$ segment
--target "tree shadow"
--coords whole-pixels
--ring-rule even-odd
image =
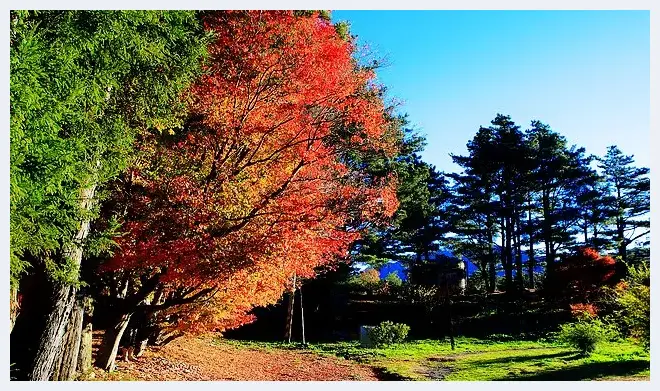
[[[371,367],[374,374],[379,381],[405,381],[410,379],[394,372],[392,372],[382,367]]]
[[[509,356],[493,359],[488,359],[476,361],[473,363],[476,365],[485,365],[507,363],[523,362],[535,360],[540,360],[556,358],[562,358],[565,360],[574,360],[582,357],[578,353],[568,351],[570,352],[564,352],[544,354],[532,355]]]
[[[628,361],[598,362],[592,363],[588,363],[573,367],[558,370],[544,371],[540,373],[515,375],[495,380],[520,380],[543,381],[566,381],[591,380],[609,376],[631,376],[650,368],[650,362],[646,360],[630,360]]]

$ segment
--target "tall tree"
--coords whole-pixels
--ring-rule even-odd
[[[481,269],[482,275],[488,277],[486,285],[487,289],[492,292],[496,289],[497,261],[498,256],[502,267],[506,267],[502,246],[498,248],[497,240],[501,227],[501,204],[497,194],[501,171],[499,166],[496,162],[496,152],[495,129],[491,127],[480,127],[474,138],[467,144],[469,156],[462,156],[452,155],[453,161],[464,169],[463,174],[449,174],[454,182],[453,219],[454,233],[458,236],[453,240],[455,249],[467,256],[471,255]]]
[[[462,221],[472,221],[472,227],[477,220],[480,228],[472,233],[482,236],[478,241],[488,246],[488,254],[486,258],[491,265],[491,273],[490,289],[494,290],[494,247],[497,234],[500,241],[499,253],[502,266],[504,270],[507,290],[514,290],[513,271],[516,267],[516,286],[522,288],[522,263],[520,225],[521,207],[526,190],[525,182],[528,169],[528,155],[524,141],[524,135],[509,116],[498,114],[488,128],[481,127],[475,137],[468,145],[469,156],[453,156],[454,162],[463,167],[466,174],[452,176],[458,185],[457,191],[465,201],[458,201],[468,213]],[[499,233],[495,233],[498,225]]]
[[[181,92],[196,75],[205,44],[203,31],[194,12],[114,11],[17,11],[11,13],[11,191],[11,277],[14,285],[32,259],[44,266],[53,283],[53,307],[42,335],[30,377],[34,380],[48,380],[58,356],[62,353],[64,334],[72,311],[77,302],[78,278],[91,221],[97,213],[100,190],[110,180],[125,168],[136,134],[143,130],[175,127],[179,123],[184,103],[180,98]]]
[[[306,16],[287,11],[206,12],[203,19],[206,28],[214,33],[207,72],[194,86],[190,117],[183,128],[170,137],[149,136],[140,141],[140,157],[116,186],[113,205],[107,209],[108,216],[120,216],[127,234],[118,239],[120,249],[101,269],[117,277],[116,284],[129,284],[128,293],[113,303],[115,322],[106,331],[99,365],[112,370],[118,345],[134,314],[154,310],[166,333],[209,330],[222,331],[250,321],[249,310],[278,301],[294,274],[300,278],[313,277],[316,267],[346,257],[350,244],[359,237],[364,223],[389,216],[396,210],[395,179],[386,173],[378,176],[347,156],[347,149],[390,157],[396,153],[396,129],[391,126],[378,89],[372,85],[373,71],[355,65],[353,44],[339,36],[331,23],[315,14]],[[162,292],[160,304],[148,299]]]
[[[544,242],[545,250],[546,277],[551,277],[558,252],[562,250],[569,250],[574,243],[576,231],[576,224],[580,217],[580,206],[577,199],[580,189],[593,178],[594,172],[589,166],[591,158],[585,155],[584,148],[569,147],[565,138],[552,130],[549,126],[538,121],[532,121],[532,126],[527,132],[527,137],[530,145],[532,159],[534,163],[530,179],[535,186],[541,227],[540,239]]]
[[[354,250],[354,260],[367,263],[376,268],[389,261],[402,261],[409,264],[427,261],[431,253],[438,249],[439,243],[447,229],[448,221],[442,215],[445,209],[449,194],[444,176],[431,165],[423,161],[420,154],[425,145],[425,139],[406,127],[407,121],[403,116],[398,119],[402,132],[401,146],[390,167],[398,179],[397,196],[399,206],[391,221],[384,225],[371,227],[368,234],[358,241]]]
[[[578,191],[576,200],[579,206],[579,219],[576,224],[580,231],[580,235],[583,246],[592,248],[598,251],[609,248],[611,242],[606,236],[607,228],[613,217],[615,212],[614,203],[614,197],[609,193],[609,189],[602,176],[594,174],[591,179],[583,184]]]
[[[633,156],[624,155],[618,147],[610,146],[605,156],[599,160],[599,166],[610,194],[613,199],[614,229],[610,230],[607,234],[615,243],[619,257],[625,262],[628,258],[627,247],[650,233],[650,220],[648,216],[650,209],[650,189],[649,168],[635,168]]]

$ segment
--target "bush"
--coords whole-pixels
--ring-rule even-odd
[[[585,319],[574,323],[570,323],[562,325],[558,335],[559,341],[579,350],[581,354],[586,355],[592,353],[600,342],[614,338],[616,333],[609,326],[597,319]]]
[[[392,272],[388,274],[384,280],[386,283],[394,287],[401,287],[403,283],[402,279],[399,277],[397,272]]]
[[[511,335],[505,334],[492,334],[486,337],[486,338],[491,341],[498,342],[510,342],[515,341],[518,339],[517,338]]]
[[[624,334],[633,338],[640,342],[646,349],[650,349],[650,269],[647,264],[642,264],[635,267],[629,267],[628,272],[628,278],[614,289],[614,303],[616,307],[613,318],[618,324]]]
[[[603,287],[612,286],[617,282],[616,273],[616,261],[611,257],[606,255],[602,255],[596,250],[589,248],[580,248],[576,253],[566,257],[558,264],[552,285],[546,287],[551,292],[553,292],[563,298],[567,298],[572,302],[580,303],[593,301],[598,298]]]
[[[381,284],[379,273],[376,269],[370,268],[363,271],[357,275],[351,277],[348,282],[354,289],[364,290],[372,294],[374,290],[378,289]]]
[[[369,337],[373,344],[378,347],[385,347],[395,343],[400,343],[404,341],[407,336],[410,329],[408,325],[401,323],[394,323],[390,321],[385,321],[374,327],[368,331]]]

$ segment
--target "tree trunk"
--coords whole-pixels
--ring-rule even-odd
[[[15,287],[10,288],[10,335],[13,330],[16,320],[20,311],[20,301],[18,295],[18,289]]]
[[[291,344],[292,335],[293,319],[294,305],[296,285],[296,273],[293,276],[293,281],[292,286],[290,292],[290,297],[288,305],[287,314],[286,324],[285,339]]]
[[[554,265],[554,256],[552,253],[553,242],[552,241],[552,223],[550,215],[550,201],[548,191],[544,189],[542,199],[543,197],[543,235],[545,247],[546,260],[546,278],[550,278],[553,271]]]
[[[588,246],[588,228],[585,224],[584,230],[583,228],[584,240],[585,246]]]
[[[528,235],[529,239],[528,260],[528,269],[529,289],[535,289],[534,272],[535,263],[534,254],[534,231],[532,223],[532,210],[531,197],[528,193]]]
[[[504,221],[504,220],[503,216],[500,220],[500,227],[501,235],[500,242],[501,240],[500,253],[500,261],[502,266],[506,274],[507,267],[507,263],[506,265],[507,260],[505,252],[506,243],[506,235]]]
[[[55,367],[56,361],[66,347],[64,344],[64,340],[66,329],[74,304],[77,289],[70,285],[61,285],[56,294],[55,307],[48,317],[45,329],[41,336],[39,345],[31,373],[30,379],[36,381],[44,381],[49,380]]]
[[[625,222],[621,218],[617,218],[617,226],[618,248],[618,252],[620,257],[624,263],[627,261],[627,253],[626,249],[627,247],[624,229]]]
[[[452,305],[451,298],[451,294],[448,285],[447,277],[445,277],[444,285],[445,295],[445,301],[448,318],[448,332],[450,339],[451,350],[455,350],[455,343],[453,326]]]
[[[157,311],[147,311],[144,317],[143,323],[138,331],[138,339],[135,345],[135,357],[141,357],[146,349],[155,328],[155,324],[157,316]],[[161,300],[163,297],[163,289],[161,288],[157,289],[151,302],[152,304],[156,305],[161,304]]]
[[[84,313],[82,329],[80,341],[80,346],[77,363],[77,369],[79,373],[85,374],[92,368],[92,344],[93,330],[92,326],[93,302],[91,298],[87,297],[83,300]]]
[[[63,345],[65,331],[76,300],[77,288],[68,284],[57,283],[54,294],[54,307],[47,319],[45,328],[41,336],[39,345],[32,368],[30,380],[43,381],[50,379],[57,355],[61,350],[71,348]],[[75,237],[73,243],[65,248],[62,259],[70,259],[79,269],[82,263],[83,247],[83,241],[88,237],[90,226],[90,219],[85,219]],[[89,210],[92,204],[96,188],[95,184],[82,191],[81,210]]]
[[[53,380],[64,381],[74,380],[76,373],[78,358],[80,349],[84,310],[81,299],[77,299],[68,327],[64,341],[65,345],[53,376]]]
[[[598,251],[600,250],[598,243],[598,233],[597,228],[595,223],[593,227],[592,242],[593,242],[592,245],[595,250]]]
[[[518,290],[522,291],[524,288],[523,273],[521,242],[521,232],[520,217],[517,213],[516,218],[516,231],[515,235],[516,241],[516,281]]]
[[[101,369],[112,372],[115,368],[115,363],[121,339],[133,313],[128,313],[126,314],[122,314],[116,322],[114,327],[106,330],[104,334],[102,345],[99,351],[99,358],[97,364]]]
[[[159,346],[164,346],[168,344],[178,338],[182,337],[185,334],[181,332],[179,332],[178,331],[171,334],[168,336],[163,340],[158,343]]]
[[[505,229],[506,237],[506,245],[505,249],[507,262],[506,267],[505,273],[506,283],[506,288],[507,292],[511,292],[513,285],[513,270],[512,247],[512,238],[513,234],[512,225],[512,218],[507,216]]]
[[[135,357],[138,358],[142,356],[146,350],[146,348],[148,344],[148,339],[143,339],[139,341],[138,342],[135,348]]]
[[[489,272],[490,286],[487,288],[490,293],[494,292],[496,288],[496,268],[495,257],[493,249],[493,241],[492,226],[487,226],[489,247],[488,246],[489,266]]]

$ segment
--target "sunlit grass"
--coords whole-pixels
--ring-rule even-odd
[[[475,381],[498,380],[635,380],[646,380],[649,376],[650,358],[648,353],[638,345],[625,341],[602,343],[591,356],[581,356],[576,351],[551,341],[514,341],[500,342],[467,338],[456,338],[456,349],[452,351],[448,340],[420,340],[394,345],[389,348],[363,348],[356,342],[340,342],[303,345],[298,343],[294,344],[241,341],[229,341],[223,342],[253,349],[303,349],[324,355],[333,355],[363,363],[375,368],[386,378],[404,380],[466,380]]]

